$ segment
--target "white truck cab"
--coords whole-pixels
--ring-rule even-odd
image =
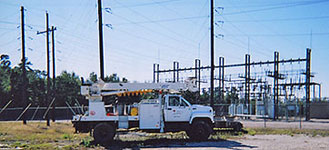
[[[165,95],[164,111],[165,121],[168,122],[187,122],[192,123],[194,118],[200,117],[207,118],[213,123],[214,121],[214,114],[212,108],[208,106],[197,105],[193,105],[191,104],[181,96],[179,95]]]

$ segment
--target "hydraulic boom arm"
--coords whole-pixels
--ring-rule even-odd
[[[81,94],[88,97],[89,96],[106,96],[111,95],[118,94],[131,91],[155,90],[166,90],[170,92],[176,92],[185,91],[190,90],[188,91],[196,92],[198,89],[196,85],[196,80],[194,79],[189,79],[182,83],[105,83],[101,80],[100,80],[96,83],[94,83],[90,86],[81,86]]]

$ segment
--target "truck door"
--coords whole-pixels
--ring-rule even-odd
[[[175,95],[169,95],[167,99],[166,106],[167,106],[164,111],[165,113],[165,121],[172,122],[188,122],[190,118],[191,113],[191,109],[189,105],[179,96]]]

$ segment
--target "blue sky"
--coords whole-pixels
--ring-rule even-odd
[[[152,81],[152,63],[160,63],[160,68],[165,69],[172,68],[172,61],[180,61],[180,67],[194,67],[194,58],[200,58],[202,65],[209,65],[209,0],[104,0],[103,5],[103,13],[105,52],[105,70],[106,74],[118,73],[120,77],[125,77],[132,81]],[[218,56],[224,56],[226,64],[243,63],[245,54],[249,51],[252,61],[258,61],[273,60],[274,51],[280,52],[280,59],[304,58],[308,47],[312,47],[312,70],[315,74],[313,81],[322,83],[322,96],[329,96],[329,81],[327,77],[329,60],[329,45],[327,41],[329,34],[329,0],[218,0],[214,2],[217,7],[224,7],[224,10],[217,9],[215,21],[224,21],[223,25],[219,23],[215,27],[216,34],[223,34],[224,38],[216,38],[215,47],[216,64],[218,64]],[[49,24],[58,27],[55,33],[56,45],[56,52],[57,74],[64,70],[76,72],[80,76],[88,77],[90,72],[99,72],[97,5],[96,0],[13,0],[0,0],[0,53],[9,54],[13,65],[19,64],[21,55],[19,49],[21,44],[19,38],[20,6],[24,6],[26,10],[26,37],[27,57],[33,64],[33,68],[44,70],[46,65],[45,35],[36,35],[36,32],[45,30],[45,12],[49,11]],[[281,70],[305,68],[305,63],[293,65],[287,64],[280,66]],[[252,71],[258,72],[271,69],[273,66],[263,66],[259,68],[252,66]],[[243,73],[241,69],[228,69],[225,73]],[[194,75],[190,72],[182,72],[181,76]],[[170,78],[171,74],[163,74],[161,79]],[[203,72],[203,78],[207,78],[209,71]],[[112,28],[105,25],[110,24]]]

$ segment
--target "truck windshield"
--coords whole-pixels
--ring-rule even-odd
[[[186,100],[182,97],[181,98],[182,101],[180,101],[184,104],[182,105],[190,106],[191,104]]]

